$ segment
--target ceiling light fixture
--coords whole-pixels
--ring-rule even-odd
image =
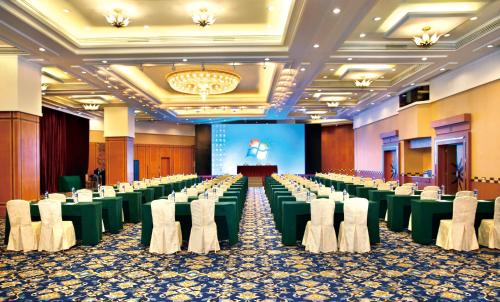
[[[301,70],[299,71],[305,71],[307,69],[303,67],[299,69]]]
[[[317,120],[321,119],[321,116],[319,115],[312,115],[310,116],[312,120]]]
[[[379,17],[374,17],[373,20],[377,22],[381,20],[383,18]]]
[[[349,61],[352,61],[354,59],[350,57],[346,59]]]
[[[443,37],[449,37],[451,35],[448,33],[443,35],[445,36]]]
[[[365,88],[369,87],[372,83],[373,81],[369,79],[365,78],[360,79],[356,80],[355,79],[354,86],[360,88]]]
[[[40,46],[39,51],[44,52],[47,50],[45,49],[41,47]]]
[[[99,104],[83,104],[82,106],[84,110],[90,111],[94,111],[99,110]]]
[[[69,13],[70,11],[70,10],[66,8],[64,9],[63,10],[64,13]]]
[[[358,36],[361,38],[365,38],[366,36],[366,34],[364,33],[362,33]]]
[[[472,17],[471,16],[470,20],[473,21],[477,20],[479,18],[476,16]]]
[[[204,66],[202,70],[185,70],[173,72],[166,76],[166,80],[172,88],[176,91],[183,93],[201,96],[202,100],[206,100],[209,95],[228,93],[236,89],[236,88],[240,82],[241,78],[238,74],[232,72],[220,70],[205,70]]]
[[[339,106],[339,102],[327,102],[327,106],[330,107],[337,107]]]
[[[314,43],[313,48],[319,48],[319,44],[315,44]]]
[[[331,11],[335,14],[339,14],[341,11],[341,9],[337,8],[335,8]]]
[[[215,15],[209,12],[207,8],[200,8],[198,12],[194,14],[193,14],[192,18],[193,22],[201,27],[205,28],[206,27],[214,24],[216,20]]]
[[[263,60],[268,61],[271,59],[267,57]]]
[[[424,57],[420,59],[423,61],[427,61],[427,57]]]
[[[486,48],[491,48],[495,47],[491,44],[486,46],[488,47]]]
[[[117,8],[114,9],[114,10],[107,15],[105,17],[108,23],[112,26],[118,28],[120,28],[128,26],[129,22],[129,17],[128,17],[123,14],[121,9]]]
[[[443,68],[440,68],[440,71],[445,71],[447,69]]]
[[[187,62],[189,60],[185,58],[182,59],[183,62]]]
[[[429,32],[431,30],[431,26],[426,26],[422,28],[423,33],[422,36],[414,36],[413,40],[415,44],[419,47],[424,48],[429,48],[433,45],[438,41],[440,37],[437,33],[433,33],[431,36]]]

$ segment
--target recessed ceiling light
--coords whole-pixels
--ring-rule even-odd
[[[319,48],[319,44],[314,44],[313,47],[315,48]]]
[[[471,16],[470,20],[473,21],[477,20],[479,18],[476,16],[472,17]]]
[[[374,17],[373,20],[375,21],[379,21],[383,18],[379,17]]]
[[[451,35],[448,33],[443,35],[445,36],[443,37],[449,37]]]
[[[491,44],[486,46],[488,47],[486,48],[493,48],[493,45]]]
[[[144,29],[149,29],[151,27],[148,25],[144,25]]]
[[[268,6],[268,10],[271,11],[275,10],[274,9],[273,6]]]
[[[307,69],[303,67],[299,69],[301,70],[299,71],[305,71]]]
[[[372,102],[371,101],[371,105],[374,105],[376,103]]]
[[[267,57],[263,60],[267,61],[271,60]]]
[[[107,60],[102,60],[102,63],[105,64],[107,63]]]
[[[372,92],[375,90],[373,89],[368,90],[371,92]]]
[[[69,13],[70,11],[70,10],[66,8],[64,9],[63,10],[64,13]]]
[[[187,62],[189,60],[185,58],[181,60],[184,62]]]
[[[306,97],[304,98],[307,100],[310,98]]]
[[[327,76],[323,76],[324,79],[329,78]]]
[[[322,90],[323,89],[318,89],[317,92],[321,92]]]
[[[328,69],[331,71],[332,71],[336,70],[333,68]]]
[[[391,70],[394,72],[397,70],[394,68]]]
[[[426,61],[427,59],[427,57],[425,57],[421,58],[422,61]]]
[[[358,36],[361,38],[367,37],[366,36],[366,34],[364,33],[362,33]]]
[[[351,61],[353,59],[349,57],[349,58],[346,59],[349,61]]]
[[[296,83],[295,82],[291,85],[296,86]]]
[[[39,51],[43,52],[47,51],[43,48],[41,47],[40,46]]]
[[[356,112],[360,112],[360,109],[357,109]]]
[[[414,83],[409,84],[412,86],[413,86],[416,84]]]
[[[110,85],[108,85],[107,88],[112,88],[112,86]]]
[[[445,71],[447,69],[443,68],[440,68],[440,71]]]
[[[387,94],[387,97],[391,97],[391,94]]]
[[[334,8],[332,12],[335,14],[338,14],[342,11],[338,8]]]
[[[86,74],[87,72],[86,71],[82,71],[82,74]]]

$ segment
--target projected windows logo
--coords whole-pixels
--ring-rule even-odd
[[[249,144],[249,147],[247,153],[247,159],[248,157],[253,158],[255,158],[260,161],[262,161],[266,159],[268,154],[269,148],[268,144],[264,143],[257,139],[252,139]]]

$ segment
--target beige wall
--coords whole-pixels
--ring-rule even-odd
[[[191,146],[195,144],[195,136],[167,135],[152,134],[140,133],[135,133],[134,144],[141,144],[164,145],[174,145]],[[105,143],[104,132],[102,131],[90,130],[89,135],[89,141],[97,143]]]
[[[382,155],[380,133],[392,130],[399,130],[401,140],[428,136],[435,137],[435,133],[430,124],[433,121],[465,113],[470,113],[472,118],[471,127],[471,159],[472,177],[491,177],[500,178],[500,157],[498,153],[500,149],[500,119],[498,115],[500,111],[500,79],[474,88],[433,102],[414,106],[400,111],[398,115],[363,126],[355,129],[355,162],[357,170],[371,170],[382,171]],[[405,169],[403,163],[401,172],[419,172],[411,169]],[[422,162],[422,166],[428,166],[429,162]],[[408,164],[410,160],[402,162]]]

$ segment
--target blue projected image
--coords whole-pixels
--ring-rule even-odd
[[[284,173],[303,174],[305,167],[305,150],[304,146],[305,134],[304,125],[298,124],[214,124],[212,127],[212,175],[231,174],[237,174],[237,165],[277,165],[279,173]]]

